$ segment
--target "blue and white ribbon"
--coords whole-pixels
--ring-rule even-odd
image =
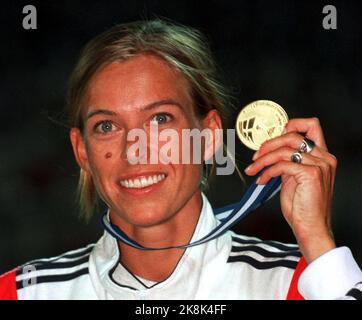
[[[165,247],[163,248],[154,248],[144,247],[128,237],[120,228],[110,222],[107,216],[107,212],[104,213],[101,220],[103,226],[108,233],[118,240],[128,245],[141,250],[163,250],[177,248],[187,248],[202,244],[221,236],[237,223],[274,196],[281,188],[281,177],[277,177],[272,179],[265,185],[258,185],[254,182],[245,193],[240,201],[222,208],[214,209],[215,216],[221,223],[208,234],[202,238],[198,240],[185,245]],[[261,172],[259,174],[260,177]]]

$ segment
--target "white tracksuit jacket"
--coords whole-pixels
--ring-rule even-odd
[[[186,249],[172,274],[164,281],[156,283],[141,279],[129,272],[120,262],[120,254],[117,242],[112,236],[105,232],[98,242],[81,249],[68,252],[55,258],[36,260],[15,269],[0,277],[0,299],[153,299],[181,299],[331,299],[360,299],[362,295],[362,273],[347,247],[336,248],[323,255],[307,266],[296,245],[284,244],[273,241],[263,241],[256,238],[244,236],[229,231],[218,238],[201,245]],[[203,205],[200,217],[192,239],[194,241],[209,233],[219,222],[215,217],[208,199],[203,194]]]

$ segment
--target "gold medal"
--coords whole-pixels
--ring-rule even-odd
[[[236,128],[238,136],[242,143],[246,145],[249,148],[257,151],[264,142],[273,138],[281,135],[288,121],[288,116],[284,109],[278,104],[269,100],[258,100],[249,104],[242,109],[239,114],[236,121]]]

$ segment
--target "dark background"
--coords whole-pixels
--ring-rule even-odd
[[[95,242],[102,233],[98,215],[87,224],[80,219],[75,194],[77,183],[78,169],[73,158],[66,128],[49,119],[58,117],[63,108],[67,78],[77,60],[81,47],[91,38],[115,24],[158,15],[200,29],[208,36],[223,77],[233,94],[238,108],[257,99],[270,99],[282,104],[291,118],[317,116],[321,121],[330,150],[339,160],[334,204],[333,223],[337,244],[350,246],[358,262],[362,266],[362,211],[361,192],[362,172],[361,83],[362,69],[361,6],[358,1],[206,1],[134,1],[17,1],[1,5],[1,75],[0,95],[1,115],[0,138],[0,273],[34,258],[51,256]],[[295,242],[293,235],[281,214],[277,197],[267,205],[243,221],[236,229],[244,234],[282,241]],[[235,174],[231,177],[217,178],[208,193],[212,204],[218,207],[238,200],[246,188]],[[338,15],[338,30],[324,30],[322,8],[328,4],[336,5]],[[38,17],[38,30],[24,30],[22,8],[28,4],[36,5]],[[237,143],[238,163],[243,169],[250,161],[252,152]]]

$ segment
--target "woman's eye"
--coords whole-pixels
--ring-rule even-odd
[[[168,122],[172,119],[171,115],[165,113],[161,113],[156,115],[152,118],[151,122],[154,122],[158,124],[158,125],[163,124]]]
[[[103,133],[107,133],[112,132],[113,128],[113,125],[111,121],[103,121],[101,122],[96,124],[95,127],[95,131],[98,132]]]

